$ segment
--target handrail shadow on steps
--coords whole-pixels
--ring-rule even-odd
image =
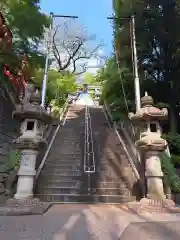
[[[137,157],[136,152],[135,150],[130,151],[129,144],[126,144],[128,143],[124,141],[124,138],[122,138],[122,135],[120,131],[119,131],[120,129],[116,122],[113,121],[112,116],[109,109],[108,108],[106,104],[104,104],[104,109],[105,107],[106,114],[109,119],[108,120],[110,121],[113,128],[119,140],[122,145],[125,152],[128,158],[130,164],[132,168],[137,179],[138,181],[140,178],[139,169],[138,164],[139,166],[139,161],[137,161]]]
[[[135,182],[132,190],[133,191],[132,193],[136,195],[137,199],[137,200],[144,196],[144,182],[142,177],[141,176],[141,172],[143,171],[140,171],[141,166],[137,153],[131,149],[130,150],[130,146],[126,140],[125,142],[125,138],[116,122],[114,122],[108,106],[104,103],[104,109],[106,117],[115,133],[120,143],[124,150],[125,155],[126,154],[130,167],[131,167]]]

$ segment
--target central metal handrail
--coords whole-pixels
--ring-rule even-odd
[[[85,110],[85,135],[84,152],[84,172],[87,173],[94,173],[96,169],[95,166],[94,152],[93,139],[92,127],[91,122],[91,118],[89,110],[89,109],[86,105]]]

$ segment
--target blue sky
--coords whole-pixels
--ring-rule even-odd
[[[93,0],[89,1],[85,0],[62,0],[64,1],[58,0],[41,0],[41,10],[46,13],[49,14],[50,12],[54,12],[54,14],[63,15],[75,15],[79,17],[79,22],[86,27],[90,35],[91,34],[95,34],[97,39],[96,41],[98,42],[102,40],[103,40],[105,45],[104,48],[105,55],[109,55],[111,53],[112,49],[112,29],[110,20],[106,20],[108,16],[112,15],[112,0]]]

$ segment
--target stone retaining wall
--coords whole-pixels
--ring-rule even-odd
[[[0,183],[3,183],[3,176],[6,169],[7,164],[12,147],[12,140],[16,138],[19,135],[20,127],[19,123],[15,121],[12,117],[12,114],[15,108],[15,107],[10,96],[7,91],[7,89],[4,84],[0,76]],[[0,195],[3,194],[3,189],[1,189],[4,186],[0,185],[0,191]]]

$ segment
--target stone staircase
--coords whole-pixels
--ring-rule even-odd
[[[106,119],[102,108],[90,108],[94,147],[94,152],[96,168],[96,172],[89,174],[84,172],[83,163],[84,165],[84,131],[85,127],[84,118],[85,108],[80,106],[72,106],[69,111],[65,125],[61,127],[57,135],[48,158],[36,184],[36,197],[40,198],[40,200],[47,202],[81,202],[94,203],[98,202],[107,203],[119,203],[132,201],[136,199],[134,192],[134,187],[136,180],[123,149],[114,131],[110,128]],[[90,187],[90,191],[88,191],[88,187]]]

